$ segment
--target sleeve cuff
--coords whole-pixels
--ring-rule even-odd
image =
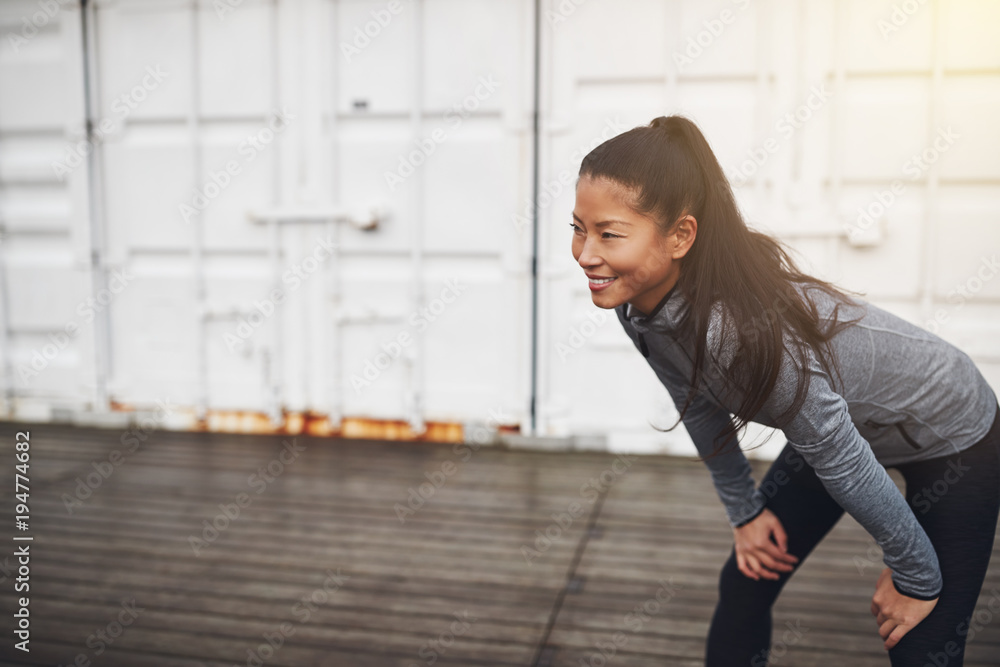
[[[924,601],[928,601],[936,599],[940,596],[940,589],[936,594],[928,596],[920,595],[911,593],[900,589],[896,583],[894,579],[892,581],[894,587],[898,593],[905,596]]]
[[[754,489],[749,498],[735,507],[727,507],[727,514],[731,527],[736,528],[743,526],[757,518],[766,507],[767,499],[759,489]]]
[[[753,515],[733,525],[734,528],[742,527],[757,518],[763,511],[766,507],[766,505],[762,505]]]

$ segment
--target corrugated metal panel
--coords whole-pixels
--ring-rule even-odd
[[[241,0],[107,0],[90,4],[87,58],[78,5],[66,2],[17,48],[0,48],[0,218],[3,224],[5,404],[20,417],[58,418],[65,413],[178,406],[176,423],[226,429],[282,427],[317,432],[441,433],[456,437],[451,423],[527,424],[530,390],[533,8],[532,0]],[[733,181],[750,220],[793,243],[812,269],[957,342],[1000,386],[999,281],[986,277],[999,242],[995,119],[1000,108],[1000,49],[989,39],[997,5],[975,1],[636,0],[542,1],[541,300],[538,433],[551,436],[579,435],[620,448],[694,452],[684,434],[659,435],[648,426],[672,423],[671,403],[610,312],[597,310],[570,252],[569,219],[579,161],[596,144],[658,115],[682,111],[700,123]],[[0,4],[0,33],[19,33],[41,7],[34,1]],[[84,64],[88,64],[96,150],[91,161],[76,148],[85,135]],[[859,223],[860,211],[878,212],[884,208],[883,224]],[[58,332],[79,325],[62,350]],[[41,369],[22,381],[34,358]],[[768,139],[778,148],[759,157]]]
[[[54,409],[92,409],[96,384],[94,323],[100,321],[110,294],[91,288],[87,183],[91,144],[84,140],[83,63],[78,9],[70,3],[6,2],[0,8],[0,34],[5,35],[0,55],[0,231],[0,271],[3,282],[3,317],[4,407],[25,417],[46,416]]]
[[[531,3],[431,0],[416,2],[329,1],[216,3],[99,1],[93,11],[95,116],[115,120],[115,128],[99,148],[109,277],[121,284],[109,306],[112,340],[109,397],[116,407],[152,406],[165,397],[208,427],[260,429],[267,421],[251,415],[319,415],[337,427],[341,418],[405,420],[414,435],[433,422],[498,424],[497,414],[517,426],[527,413],[528,255],[508,221],[513,194],[528,190]],[[91,290],[70,268],[73,245],[29,238],[5,243],[5,254],[23,277],[6,300],[14,334],[38,345]],[[65,102],[44,106],[61,112],[46,121],[33,106],[4,108],[3,127],[35,133],[21,140],[26,156],[60,145],[55,136],[67,122]],[[55,79],[25,60],[4,63],[6,88],[29,85],[39,95],[63,96],[84,86]],[[10,215],[29,195],[36,212],[50,192],[18,186],[24,166],[8,158],[4,185],[7,226],[12,231],[25,216]],[[78,360],[61,374],[49,371],[42,409],[79,396],[84,367]],[[45,67],[82,67],[82,51],[72,51],[77,21],[48,36]],[[378,208],[378,228],[368,232],[332,218],[365,220]],[[247,214],[278,210],[285,218],[273,224],[253,224]],[[81,341],[80,357],[96,355],[96,344]],[[60,211],[87,211],[74,201]],[[302,221],[327,211],[329,220]],[[46,75],[54,90],[36,83]]]
[[[682,112],[698,122],[734,184],[750,223],[773,231],[801,252],[811,271],[866,293],[872,301],[939,333],[969,352],[996,388],[1000,386],[1000,280],[976,280],[1000,246],[996,124],[1000,53],[983,32],[998,19],[998,5],[984,2],[795,1],[551,3],[545,85],[551,92],[553,125],[544,137],[545,181],[553,181],[562,169],[577,172],[582,154],[572,152],[577,145],[591,144],[609,119],[627,129],[663,114]],[[547,432],[607,434],[612,448],[696,453],[682,428],[672,434],[658,434],[648,425],[669,426],[677,418],[669,396],[623,334],[613,314],[593,307],[584,276],[570,254],[569,212],[575,200],[570,187],[544,212],[547,320],[541,345],[544,380],[541,392]],[[886,202],[882,238],[869,247],[851,242],[847,231],[875,232],[858,222],[859,208],[878,210],[880,195]],[[753,455],[771,457],[783,443],[780,434]],[[760,152],[769,138],[776,150]],[[955,292],[967,284],[967,300]]]

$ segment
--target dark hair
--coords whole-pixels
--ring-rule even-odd
[[[669,233],[679,219],[691,214],[697,222],[696,238],[683,259],[676,288],[682,291],[690,305],[679,321],[680,335],[694,335],[696,350],[689,391],[677,422],[665,431],[676,429],[696,394],[705,354],[707,328],[714,303],[720,301],[737,334],[735,356],[726,379],[745,393],[727,428],[717,435],[714,456],[759,412],[775,387],[782,358],[785,333],[791,336],[794,363],[804,368],[807,348],[812,348],[828,375],[836,362],[828,341],[838,332],[857,321],[836,322],[839,308],[851,300],[834,285],[800,272],[783,243],[746,225],[726,176],[701,131],[691,120],[679,115],[656,117],[648,126],[638,126],[597,146],[582,161],[579,177],[604,178],[622,188],[627,204],[636,212],[654,219],[662,233]],[[796,284],[816,287],[835,297],[834,324],[826,331],[821,330],[818,310],[804,289],[805,299],[796,292]],[[805,380],[798,383],[792,404],[776,419],[780,422],[800,409],[808,389],[810,373],[799,373]],[[726,340],[727,318],[723,318],[722,341]]]

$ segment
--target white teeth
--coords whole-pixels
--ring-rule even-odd
[[[595,284],[605,284],[610,282],[614,280],[616,278],[594,279],[590,278],[592,279],[589,279],[590,283]]]

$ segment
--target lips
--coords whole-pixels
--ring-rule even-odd
[[[592,291],[599,291],[605,289],[613,283],[618,278],[614,277],[610,277],[594,276],[588,275],[589,286]]]

